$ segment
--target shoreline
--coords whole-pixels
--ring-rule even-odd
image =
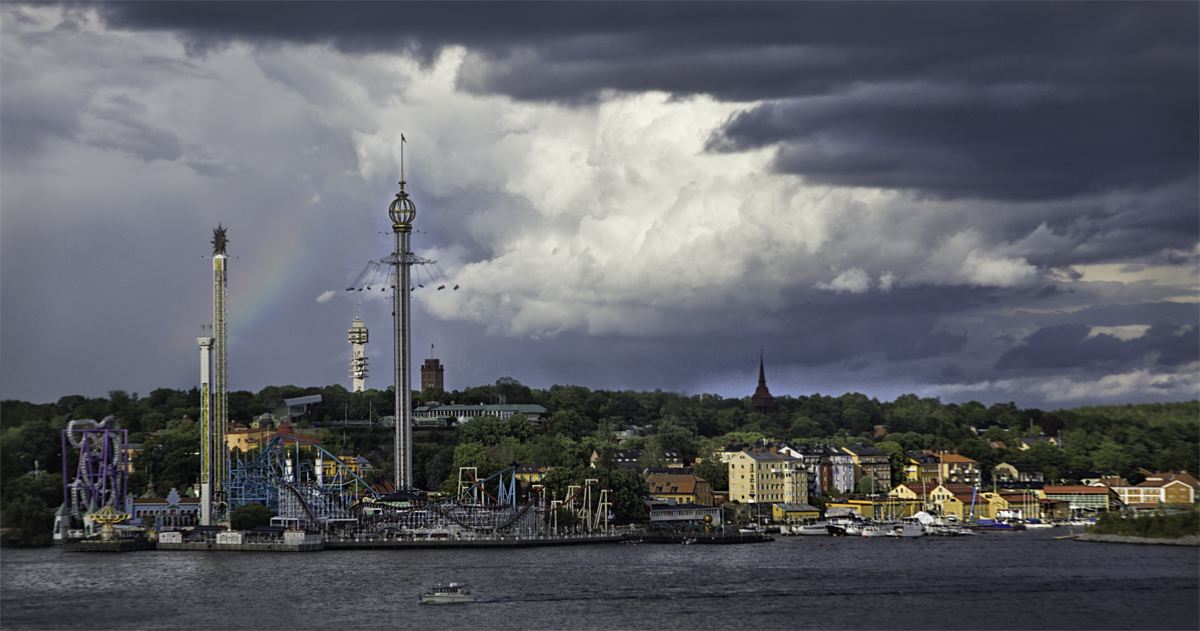
[[[1200,535],[1191,535],[1172,539],[1141,537],[1087,533],[1069,536],[1068,538],[1075,541],[1106,543],[1114,543],[1156,545],[1188,546],[1195,547],[1200,546]]]

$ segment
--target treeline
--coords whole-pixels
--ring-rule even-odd
[[[415,485],[428,489],[457,489],[459,467],[471,466],[485,477],[515,462],[536,462],[564,470],[559,476],[586,477],[592,453],[618,447],[613,431],[635,425],[643,434],[621,443],[620,448],[646,450],[645,464],[655,465],[666,451],[678,451],[686,462],[704,459],[697,472],[721,491],[728,484],[723,467],[709,457],[724,445],[767,439],[792,443],[873,444],[891,455],[894,480],[901,474],[905,450],[954,450],[981,463],[986,477],[999,462],[1027,462],[1041,465],[1052,482],[1079,472],[1113,473],[1139,483],[1139,469],[1200,471],[1200,402],[1084,407],[1050,412],[1003,403],[987,406],[977,402],[954,404],[907,394],[885,403],[864,395],[776,397],[774,411],[765,415],[752,411],[749,397],[737,399],[708,394],[591,390],[585,387],[560,385],[535,390],[506,377],[493,384],[449,392],[414,392],[414,406],[433,401],[447,404],[536,403],[548,409],[544,420],[536,425],[519,416],[506,420],[483,418],[456,427],[414,430],[413,461]],[[133,443],[141,445],[129,491],[137,494],[190,488],[198,479],[199,390],[156,389],[144,398],[116,389],[106,398],[67,396],[47,405],[11,400],[0,401],[0,506],[8,523],[18,514],[44,516],[61,502],[63,463],[60,433],[71,419],[118,417]],[[298,424],[298,431],[311,433],[335,454],[343,448],[368,459],[381,473],[390,477],[394,464],[392,429],[380,426],[338,426],[338,421],[392,416],[394,396],[391,389],[351,393],[339,385],[324,387],[269,386],[257,393],[238,391],[229,393],[230,420],[247,423],[284,399],[319,394],[322,398]],[[1021,438],[1045,434],[1062,440],[1062,448],[1043,442],[1020,451]],[[33,478],[35,468],[58,478]],[[995,425],[977,435],[971,426]],[[633,511],[635,502],[623,501],[622,507]],[[75,465],[68,453],[68,478]],[[318,422],[324,429],[304,429]]]

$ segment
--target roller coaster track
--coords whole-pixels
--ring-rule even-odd
[[[294,495],[309,518],[311,522],[324,524],[322,521],[318,520],[316,515],[314,515],[303,496],[291,483],[281,485],[281,487],[290,491]]]
[[[325,520],[330,516],[326,515],[320,517],[314,513],[310,504],[294,483],[285,483],[280,487],[289,490],[298,501],[311,522],[321,524],[323,528],[328,528],[328,524]],[[329,492],[325,489],[312,485],[305,485],[305,487],[314,491],[321,496],[322,501],[333,506],[344,514],[349,515],[351,511],[344,504],[337,495]]]
[[[585,489],[598,487],[611,493],[613,493],[613,491],[599,482],[582,485],[576,492],[564,499],[558,508],[562,508],[566,504],[571,503],[583,493]],[[539,512],[545,513],[553,511],[549,506]]]

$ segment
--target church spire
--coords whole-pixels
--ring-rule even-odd
[[[760,369],[758,385],[754,394],[751,399],[752,408],[754,412],[765,415],[773,412],[773,397],[770,393],[766,384],[765,375],[764,358],[760,348]]]

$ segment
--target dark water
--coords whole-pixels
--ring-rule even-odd
[[[738,546],[608,545],[555,548],[479,550],[331,551],[314,553],[144,552],[117,554],[63,554],[58,549],[5,550],[0,558],[0,627],[7,629],[486,629],[646,628],[650,629],[1200,629],[1200,571],[1197,548],[1053,541],[1057,530],[993,533],[968,538],[876,539],[809,537]],[[473,604],[442,606],[419,605],[418,593],[436,582],[469,582],[480,601]]]

